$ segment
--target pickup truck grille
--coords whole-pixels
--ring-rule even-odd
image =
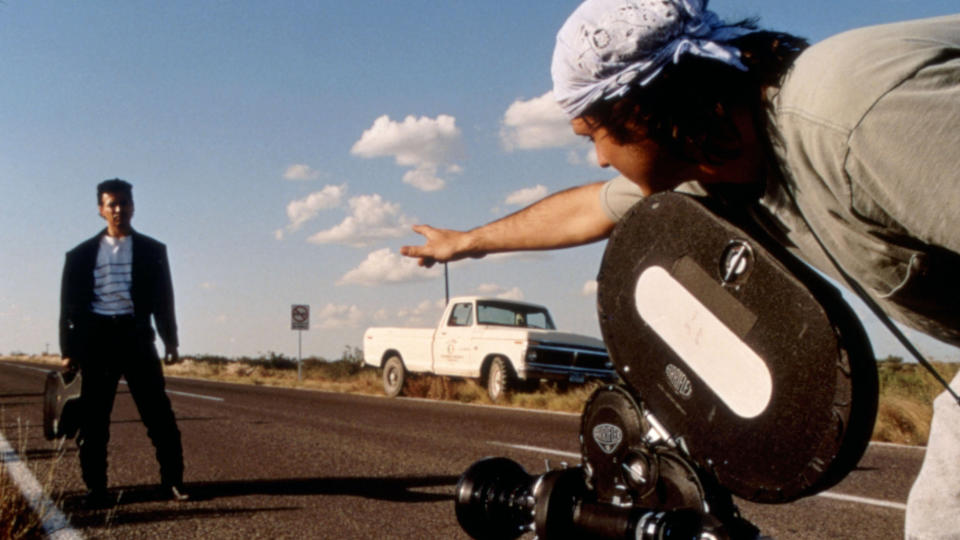
[[[550,345],[541,343],[530,350],[536,353],[535,360],[531,359],[527,364],[528,369],[546,373],[576,375],[589,377],[610,378],[615,377],[614,367],[606,351],[599,349],[589,349]]]

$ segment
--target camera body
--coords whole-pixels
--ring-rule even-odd
[[[530,475],[517,463],[506,458],[487,458],[472,465],[461,477],[456,489],[456,510],[459,523],[473,538],[490,540],[512,538],[531,532],[541,539],[601,538],[646,540],[675,539],[693,540],[757,538],[758,529],[740,516],[728,491],[719,486],[710,475],[700,470],[671,441],[652,415],[641,407],[624,385],[608,385],[596,390],[586,404],[581,426],[582,466],[549,471],[539,476]]]
[[[458,487],[458,519],[474,538],[514,538],[488,535],[467,508],[492,510],[503,501],[526,519],[525,530],[536,530],[538,538],[756,538],[757,529],[740,517],[731,495],[762,503],[786,503],[821,491],[839,482],[856,465],[869,442],[877,407],[877,375],[872,351],[862,326],[838,291],[818,274],[798,260],[738,211],[680,193],[661,193],[645,199],[632,208],[611,234],[598,277],[598,311],[602,334],[622,383],[599,388],[584,406],[580,432],[582,466],[533,477],[494,461],[467,471]],[[501,490],[512,483],[514,495],[504,498]],[[507,521],[485,513],[487,521]]]

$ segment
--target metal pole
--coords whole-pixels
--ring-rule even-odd
[[[302,380],[301,379],[302,353],[302,330],[298,330],[298,381]]]
[[[444,266],[444,273],[445,295],[445,305],[449,305],[449,286],[448,273],[447,264],[445,261]]]

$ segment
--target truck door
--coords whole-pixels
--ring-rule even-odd
[[[456,303],[449,312],[448,319],[442,324],[434,341],[434,371],[439,374],[456,375],[469,375],[472,367],[472,340],[474,317],[474,304],[470,302]]]

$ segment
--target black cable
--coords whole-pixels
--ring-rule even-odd
[[[863,301],[888,329],[904,346],[924,368],[928,370],[934,377],[956,401],[960,406],[960,396],[940,374],[934,367],[892,321],[883,310],[853,277],[846,272],[825,245],[815,230],[810,224],[797,202],[791,189],[785,185],[785,190],[788,194],[794,207],[821,249],[843,278],[854,293]]]

